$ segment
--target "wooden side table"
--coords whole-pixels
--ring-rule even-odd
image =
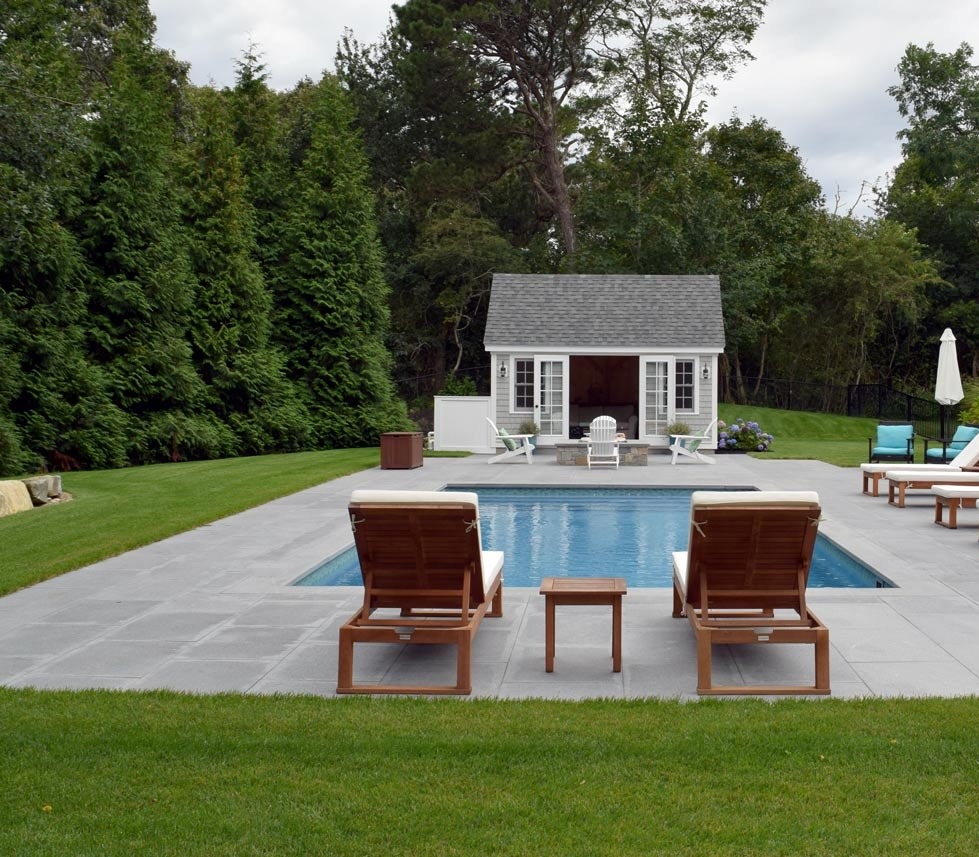
[[[547,577],[542,580],[540,594],[545,595],[545,667],[547,672],[553,672],[555,648],[555,606],[560,605],[612,605],[612,655],[614,672],[621,672],[621,632],[622,596],[626,594],[626,581],[622,578],[563,578]]]

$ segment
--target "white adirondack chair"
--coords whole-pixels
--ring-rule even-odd
[[[598,416],[590,424],[587,454],[587,464],[589,469],[594,465],[612,465],[617,469],[619,465],[619,456],[616,421],[612,416]]]
[[[680,457],[686,457],[701,463],[714,464],[714,459],[706,456],[699,451],[699,446],[709,435],[717,421],[715,418],[702,433],[694,435],[674,435],[670,448],[672,455],[671,464],[675,465]]]
[[[527,464],[532,464],[533,446],[531,442],[532,434],[510,434],[505,430],[500,430],[490,418],[486,417],[487,421],[492,428],[495,435],[496,444],[505,446],[504,452],[491,457],[487,462],[491,464],[525,455]]]

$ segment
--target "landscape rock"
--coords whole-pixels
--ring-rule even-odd
[[[48,498],[59,498],[62,494],[62,477],[59,475],[48,475],[46,478],[48,482]]]
[[[33,505],[29,491],[23,481],[15,480],[0,481],[0,517],[7,516],[15,513],[32,509]]]
[[[50,497],[50,484],[47,476],[40,476],[22,480],[24,484],[27,488],[34,506],[46,505],[49,501]]]

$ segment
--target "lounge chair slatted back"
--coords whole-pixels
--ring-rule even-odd
[[[502,553],[482,550],[477,495],[467,492],[395,491],[354,491],[348,509],[364,585],[363,606],[340,629],[338,693],[471,693],[471,643],[484,616],[502,617]],[[457,646],[455,684],[405,685],[354,682],[354,643],[449,644]]]
[[[474,521],[474,509],[458,506],[416,508],[401,506],[386,507],[351,503],[349,508],[356,546],[365,582],[369,581],[365,594],[372,607],[403,607],[409,601],[419,601],[425,606],[433,606],[435,602],[461,610],[485,600],[480,570],[479,530]]]
[[[707,492],[693,492],[691,511],[689,551],[674,554],[674,617],[686,616],[694,629],[698,644],[698,694],[772,693],[777,694],[824,694],[829,692],[828,631],[806,605],[806,590],[820,515],[818,496],[813,492]],[[712,681],[711,645],[719,643],[812,643],[815,648],[815,681],[813,685],[715,686]]]

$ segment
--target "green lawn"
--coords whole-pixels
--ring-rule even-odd
[[[378,464],[379,449],[365,448],[156,465],[107,471],[72,472],[63,475],[63,489],[73,496],[72,502],[52,505],[29,513],[0,518],[0,595],[82,566],[142,546],[269,501]]]
[[[0,691],[0,853],[15,855],[370,855],[765,855],[974,855],[979,813],[979,740],[976,700],[784,701],[588,701],[577,703],[531,701],[277,698],[95,692],[65,693]]]
[[[820,460],[840,466],[856,466],[868,460],[868,438],[874,436],[878,421],[872,418],[854,418],[833,415],[721,404],[719,408],[720,418],[726,422],[732,422],[739,417],[758,422],[762,429],[775,436],[772,449],[758,456],[767,458]]]
[[[975,699],[884,700],[590,701],[585,702],[216,696],[121,692],[43,692],[0,688],[0,854],[23,855],[431,855],[918,854],[973,855],[979,840],[979,702]],[[379,450],[369,449],[192,463],[63,476],[73,502],[0,520],[0,593],[377,463]],[[755,419],[776,436],[775,454],[861,462],[874,422],[724,406],[722,417]],[[0,658],[0,669],[17,670],[16,658]]]

